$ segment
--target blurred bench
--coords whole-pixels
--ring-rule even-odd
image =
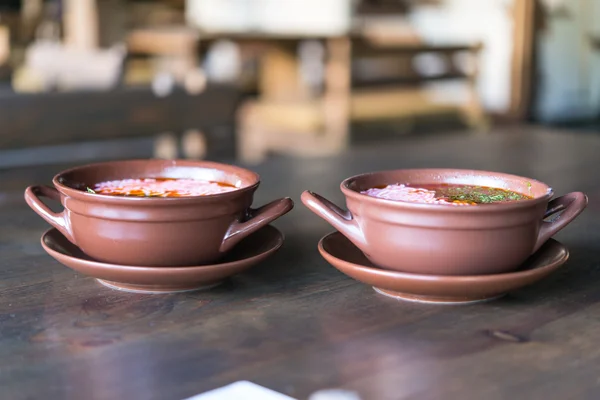
[[[209,87],[199,94],[193,95],[177,89],[165,97],[157,97],[150,88],[121,88],[111,91],[26,94],[0,93],[0,161],[2,157],[2,151],[68,144],[139,138],[154,138],[164,134],[173,141],[179,141],[185,132],[202,132],[206,158],[232,158],[235,154],[235,111],[240,100],[240,91],[230,87]],[[155,147],[154,156],[167,153],[172,157],[183,157],[188,156],[180,143],[165,143],[171,147],[175,146],[176,153],[165,151],[159,147],[165,144],[164,136]],[[110,154],[102,154],[100,158],[110,158]],[[128,152],[124,151],[119,154],[125,158]]]

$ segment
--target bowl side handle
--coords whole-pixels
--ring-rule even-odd
[[[537,241],[533,251],[535,252],[551,237],[561,230],[576,218],[586,207],[588,203],[588,198],[583,192],[572,192],[554,199],[549,202],[544,218],[547,218],[559,212],[563,211],[558,217],[550,221],[543,221],[539,232]]]
[[[46,185],[37,185],[33,186],[29,186],[25,191],[24,197],[26,202],[32,210],[42,217],[47,222],[62,233],[69,241],[76,245],[68,218],[65,215],[65,211],[58,213],[54,212],[44,204],[40,197],[46,197],[60,202],[61,198],[61,194],[54,188]]]
[[[232,224],[228,230],[221,244],[220,251],[224,253],[230,250],[244,238],[282,216],[289,212],[293,208],[294,204],[291,198],[286,197],[274,201],[257,209],[250,209],[248,219],[242,222],[237,221]]]
[[[321,196],[310,191],[304,191],[301,196],[302,203],[313,212],[325,220],[346,237],[363,252],[366,246],[366,241],[362,231],[356,220],[353,217],[350,211],[342,209],[333,203]]]

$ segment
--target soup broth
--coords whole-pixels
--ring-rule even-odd
[[[442,184],[428,185],[419,185],[419,187],[414,187],[401,184],[391,185],[371,188],[360,193],[375,197],[391,200],[414,202],[433,204],[442,204],[460,206],[470,206],[482,204],[501,203],[532,199],[533,197],[520,193],[504,189],[483,186],[461,185]]]
[[[192,179],[156,178],[144,178],[140,179],[130,179],[107,181],[95,184],[93,188],[87,188],[89,192],[100,194],[118,196],[153,197],[184,197],[209,195],[227,192],[238,189],[236,186],[222,182]]]

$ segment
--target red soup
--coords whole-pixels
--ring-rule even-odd
[[[178,197],[199,196],[217,194],[232,191],[237,189],[237,187],[228,183],[204,180],[190,179],[156,178],[144,178],[140,179],[130,179],[107,181],[95,184],[93,188],[87,188],[88,192],[107,195],[120,196],[155,197]]]

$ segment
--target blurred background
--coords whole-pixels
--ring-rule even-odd
[[[109,159],[149,157],[207,159],[256,165],[271,157],[328,157],[367,142],[402,141],[408,137],[423,136],[432,141],[444,134],[482,135],[501,134],[503,126],[521,127],[525,125],[564,126],[581,134],[595,134],[600,123],[600,1],[592,0],[0,0],[0,169],[21,168],[34,165],[90,162]]]

